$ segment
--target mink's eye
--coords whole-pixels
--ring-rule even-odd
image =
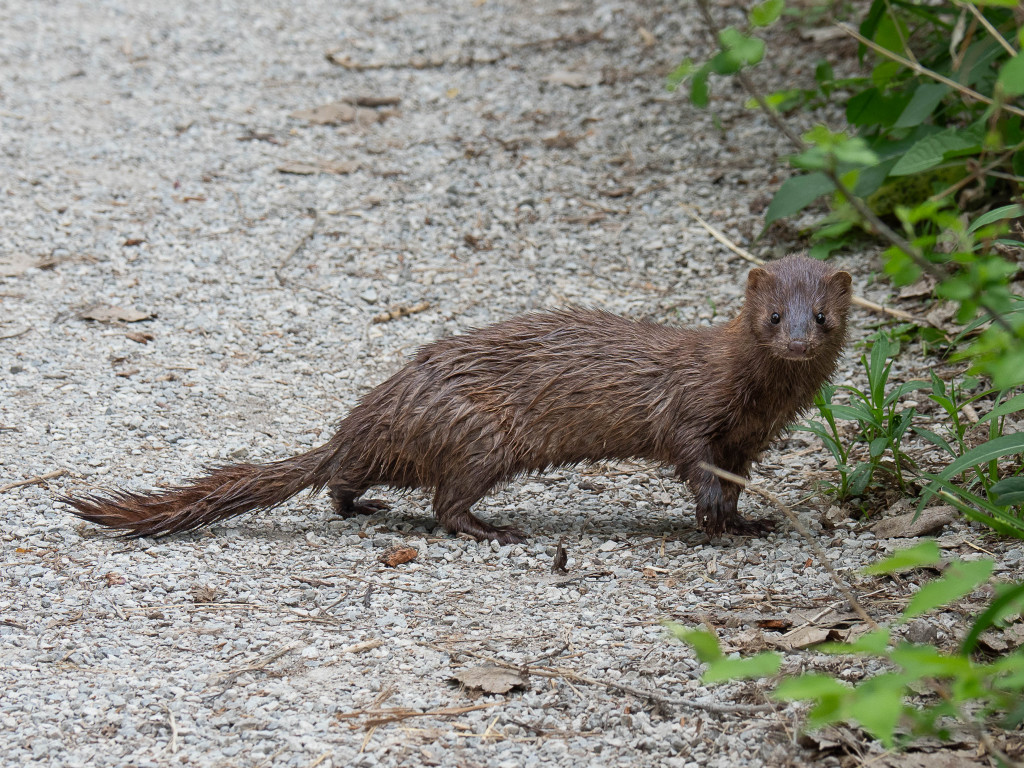
[[[779,313],[773,313],[770,318],[770,322],[773,324],[779,324],[781,317]]]
[[[820,325],[824,324],[826,320],[826,317],[824,313],[818,312],[815,317],[816,322]]]

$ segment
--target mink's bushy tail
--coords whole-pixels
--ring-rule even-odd
[[[157,536],[191,530],[251,511],[269,509],[280,504],[307,487],[317,491],[326,485],[332,473],[332,458],[337,446],[328,443],[303,454],[268,464],[241,464],[212,467],[206,475],[187,484],[149,493],[141,493],[117,490],[80,497],[61,497],[60,501],[72,506],[76,515],[93,523],[123,531],[128,536]]]

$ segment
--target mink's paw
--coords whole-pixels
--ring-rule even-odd
[[[738,515],[734,515],[725,521],[724,529],[726,533],[748,536],[763,536],[775,530],[775,523],[770,520],[749,520]]]
[[[526,542],[528,537],[518,529],[512,526],[495,526],[480,519],[469,513],[465,513],[449,520],[439,520],[449,531],[455,534],[466,534],[479,541],[491,540],[503,545]]]
[[[361,515],[373,515],[387,510],[391,507],[387,502],[377,499],[369,499],[357,501],[350,499],[337,499],[332,496],[332,504],[333,510],[338,519],[346,519]]]

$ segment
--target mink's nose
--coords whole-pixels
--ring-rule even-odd
[[[789,351],[801,355],[805,354],[807,350],[807,343],[803,340],[794,339],[789,342],[788,347]]]

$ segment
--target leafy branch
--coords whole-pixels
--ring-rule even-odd
[[[888,225],[852,190],[839,173],[837,161],[842,160],[843,147],[835,143],[832,152],[824,153],[815,158],[814,169],[823,173],[841,195],[874,232],[884,238],[913,261],[922,271],[941,281],[949,279],[949,273],[926,256],[924,252]],[[733,57],[732,61],[738,65],[731,72],[767,117],[798,151],[806,155],[810,147],[768,103],[766,97],[757,87],[742,66],[751,61],[751,56],[741,60]],[[984,296],[976,296],[975,303],[989,314],[994,322],[1008,334],[1016,335],[1016,330]],[[715,21],[710,11],[708,0],[697,0],[698,7],[708,29],[721,41],[725,33]],[[886,50],[887,55],[898,58],[900,62],[913,69],[925,69],[919,65]],[[837,25],[859,39],[863,38],[846,25]],[[725,35],[726,40],[735,40],[738,34],[733,30],[733,35]],[[983,101],[992,102],[982,95],[971,92]],[[854,146],[854,152],[867,148]],[[722,67],[717,67],[711,71],[718,71]],[[1024,111],[1015,110],[1024,116]],[[819,131],[819,138],[825,138]],[[755,62],[761,59],[758,55]]]

